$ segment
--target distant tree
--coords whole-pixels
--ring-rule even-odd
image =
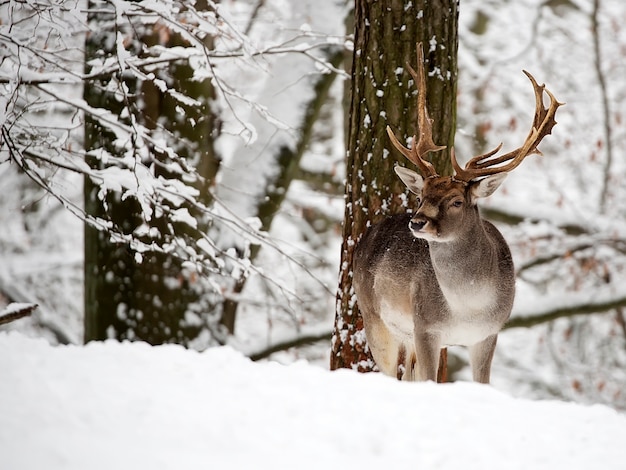
[[[113,74],[93,73],[88,66],[87,76],[92,77],[85,88],[85,101],[91,106],[108,110],[128,126],[142,128],[147,138],[131,135],[121,152],[119,136],[96,116],[86,117],[85,142],[90,164],[96,170],[135,161],[150,168],[154,177],[189,187],[193,199],[172,201],[165,195],[149,201],[154,210],[137,200],[136,195],[109,190],[104,196],[101,183],[88,174],[85,179],[85,208],[90,216],[107,219],[125,236],[131,236],[145,244],[166,244],[168,249],[139,253],[111,237],[109,232],[87,226],[85,232],[85,340],[102,339],[112,335],[121,339],[140,339],[152,343],[175,342],[187,344],[196,340],[201,333],[208,330],[213,341],[224,342],[234,331],[238,300],[247,280],[245,270],[237,269],[241,274],[220,282],[222,292],[216,292],[216,283],[189,262],[189,249],[198,252],[197,245],[215,230],[214,217],[205,210],[213,207],[212,190],[222,160],[213,144],[220,131],[219,117],[214,112],[220,105],[215,101],[216,87],[222,91],[230,85],[215,81],[211,56],[228,55],[213,48],[214,40],[225,42],[218,28],[212,28],[219,15],[213,2],[182,3],[179,12],[170,11],[171,17],[149,21],[111,22],[116,13],[114,4],[96,2],[89,8],[91,33],[87,35],[86,62],[100,68],[102,61],[120,60],[120,49],[144,61],[141,65],[118,68]],[[262,191],[249,215],[259,221],[258,232],[266,233],[285,196],[311,135],[311,130],[335,76],[332,70],[342,58],[341,47],[326,47],[322,56],[329,63],[327,73],[301,81],[311,83],[312,97],[307,103],[302,122],[298,123],[296,144],[264,150],[272,155],[274,171],[266,180],[259,176]],[[248,263],[255,259],[261,243],[242,243],[239,236],[231,233],[232,242],[223,243],[219,248],[227,257],[234,256]],[[199,50],[206,55],[204,77],[200,79],[188,59]],[[164,51],[176,51],[177,57],[155,67]],[[226,264],[218,263],[208,265],[221,275]],[[133,5],[141,13],[143,6]],[[243,53],[235,48],[234,56]]]
[[[433,137],[436,144],[447,145],[448,149],[435,155],[433,163],[441,175],[450,174],[449,151],[454,141],[456,110],[458,2],[454,0],[400,2],[388,0],[376,2],[357,0],[355,4],[355,30],[351,100],[348,130],[346,201],[336,317],[332,339],[331,368],[356,368],[361,371],[371,370],[374,365],[367,347],[361,318],[352,286],[352,258],[355,245],[368,224],[374,224],[389,215],[407,210],[406,190],[393,171],[393,166],[398,162],[404,166],[410,163],[392,150],[385,129],[388,124],[400,136],[407,138],[417,133],[415,87],[405,67],[406,63],[416,65],[416,43],[423,42],[429,75],[427,82],[427,104],[433,123]]]
[[[343,46],[342,37],[307,29],[306,18],[297,14],[297,28],[272,28],[272,37],[251,40],[247,34],[261,21],[257,34],[268,30],[268,18],[289,13],[263,2],[232,9],[212,0],[194,1],[117,2],[93,0],[83,9],[64,5],[17,3],[0,7],[11,18],[0,34],[0,48],[9,52],[0,63],[1,106],[4,111],[0,143],[1,161],[10,161],[85,223],[85,340],[112,338],[145,340],[151,343],[175,342],[202,347],[225,342],[233,330],[245,280],[254,275],[287,299],[288,311],[303,301],[268,272],[260,269],[253,263],[261,245],[277,252],[282,259],[305,271],[307,267],[284,251],[267,232],[283,200],[310,139],[312,127],[335,75]],[[283,122],[250,90],[262,83],[279,81],[268,73],[274,60],[297,60],[299,66],[281,86],[292,93],[292,100],[281,105],[293,119]],[[244,173],[254,181],[243,188],[231,180],[227,183],[237,198],[253,197],[250,211],[234,210],[219,192],[224,149],[238,149],[229,167],[232,176],[241,180]],[[83,204],[71,199],[59,175],[74,172],[84,177]],[[67,120],[42,119],[46,103],[71,116]],[[237,168],[243,154],[253,155],[247,167]],[[248,171],[262,159],[263,167]],[[214,144],[221,137],[220,153]],[[285,91],[273,89],[272,97]],[[254,300],[262,306],[267,299]]]
[[[172,341],[187,344],[197,338],[201,331],[209,326],[216,334],[215,307],[195,270],[185,266],[186,261],[181,241],[193,246],[199,238],[194,232],[208,232],[210,222],[207,214],[191,203],[176,201],[172,205],[167,197],[157,198],[148,214],[134,195],[111,191],[103,194],[100,182],[87,175],[84,180],[85,210],[89,216],[109,219],[122,233],[138,237],[148,245],[153,242],[171,244],[172,250],[138,253],[111,238],[110,233],[85,225],[85,341],[109,338],[138,339],[155,344]],[[195,190],[195,201],[208,208],[211,201],[209,189],[219,168],[220,160],[212,144],[219,130],[211,106],[214,92],[210,77],[198,80],[184,53],[179,60],[169,61],[166,67],[122,67],[111,74],[96,74],[86,82],[84,89],[86,104],[108,110],[128,126],[142,126],[147,134],[162,141],[163,148],[159,148],[131,135],[122,152],[117,134],[93,116],[87,115],[85,121],[85,148],[90,166],[97,170],[128,164],[124,158],[152,168],[153,177],[185,183],[184,177],[173,164],[171,152],[190,169],[194,177],[189,186]],[[91,31],[86,38],[87,77],[93,70],[89,64],[119,58],[120,48],[147,61],[155,56],[152,51],[172,49],[193,50],[190,38],[182,35],[162,20],[119,24],[112,20],[117,15],[113,4],[94,2],[89,4],[88,23]],[[208,34],[197,38],[207,50],[212,50],[212,36]],[[194,18],[184,8],[179,16],[193,26]],[[179,211],[193,219],[195,227],[190,227],[186,220],[177,220]],[[215,12],[203,10],[198,12],[199,17]],[[110,156],[105,163],[103,153]]]

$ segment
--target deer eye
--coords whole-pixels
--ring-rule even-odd
[[[456,208],[460,208],[463,204],[463,201],[459,199],[452,201],[451,205]]]

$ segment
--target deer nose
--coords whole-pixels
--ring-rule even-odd
[[[419,232],[426,225],[426,221],[420,220],[414,220],[412,219],[409,224],[409,228],[414,232]]]

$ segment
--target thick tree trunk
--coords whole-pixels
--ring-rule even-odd
[[[402,203],[406,190],[392,170],[397,161],[408,167],[409,163],[392,150],[385,129],[388,124],[400,136],[408,137],[417,133],[417,120],[415,87],[406,69],[407,62],[415,67],[417,42],[423,42],[429,76],[427,82],[427,103],[433,123],[433,135],[435,143],[451,147],[454,139],[456,112],[458,4],[457,0],[411,1],[385,0],[381,1],[355,0],[355,39],[352,72],[352,96],[348,126],[346,200],[338,294],[330,364],[331,369],[354,368],[363,371],[371,370],[374,365],[366,345],[362,322],[352,285],[352,260],[355,244],[369,223],[375,224],[388,215],[407,210]],[[433,163],[441,175],[451,174],[448,150],[437,154]]]
[[[142,340],[154,344],[173,342],[187,344],[195,339],[205,327],[203,317],[214,308],[203,299],[203,292],[195,283],[195,274],[184,269],[178,256],[162,253],[145,253],[139,258],[125,245],[112,242],[109,233],[85,226],[85,341],[113,338]],[[201,177],[196,184],[200,202],[209,205],[209,187],[221,163],[212,146],[216,127],[210,107],[214,92],[209,80],[194,80],[192,67],[185,63],[173,64],[166,72],[155,72],[181,93],[195,99],[198,104],[191,106],[178,102],[148,81],[140,81],[134,76],[118,75],[117,79],[128,87],[128,101],[117,101],[107,89],[110,76],[85,84],[85,99],[90,106],[106,109],[119,116],[123,115],[124,107],[132,109],[139,123],[149,129],[154,129],[169,139],[168,146],[176,151],[190,166],[194,166]],[[144,222],[141,209],[133,197],[123,198],[117,193],[108,193],[104,202],[98,197],[99,187],[86,177],[84,184],[84,199],[86,214],[111,220],[124,234],[131,234]],[[89,18],[94,26],[86,41],[86,61],[104,55],[113,57],[116,53],[116,32],[103,25],[113,25],[114,11],[106,12],[103,7],[94,9]],[[105,149],[112,155],[118,155],[113,134],[87,115],[85,125],[85,149],[90,150]],[[166,212],[156,211],[150,226],[157,229],[162,237],[171,236],[172,229],[181,238],[194,238],[185,225],[169,220]],[[177,178],[167,171],[167,156],[156,153],[150,157],[164,164],[155,166],[155,173],[166,178]],[[203,213],[190,206],[189,211],[197,222],[199,230],[205,230],[208,224]],[[159,34],[148,30],[142,35],[141,42],[148,47],[159,40]],[[168,34],[166,46],[187,46],[176,34]],[[103,163],[93,158],[87,161],[93,168],[101,168]],[[143,44],[134,44],[138,52]]]

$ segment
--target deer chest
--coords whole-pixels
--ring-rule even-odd
[[[472,345],[499,331],[502,323],[496,311],[497,301],[497,292],[493,284],[477,283],[471,282],[463,284],[458,284],[453,288],[440,286],[448,308],[448,314],[444,323],[441,328],[442,342],[448,345]]]

